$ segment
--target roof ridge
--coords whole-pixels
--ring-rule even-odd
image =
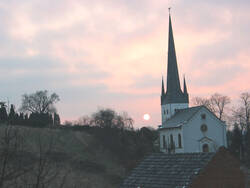
[[[189,111],[196,109],[197,109],[197,110],[191,113],[190,117],[189,117],[181,122],[179,123],[182,123],[186,121],[189,121],[193,116],[194,115],[200,110],[198,109],[200,109],[204,106],[193,106],[195,107],[191,107],[180,109],[174,114],[174,115],[164,122],[165,123],[169,122],[169,121],[174,119],[175,117],[180,115],[181,113]]]
[[[167,153],[161,152],[157,152],[155,153],[151,153],[151,155],[154,154],[158,154],[158,155],[162,154],[167,155],[191,155],[196,154],[194,155],[205,154],[203,155],[210,154],[214,154],[217,152],[194,152],[180,153]]]

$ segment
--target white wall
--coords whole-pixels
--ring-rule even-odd
[[[189,104],[187,103],[172,103],[174,104],[170,104],[162,105],[161,107],[162,121],[162,126],[164,121],[165,121],[175,114],[175,110],[177,109],[181,109],[188,108]]]
[[[205,108],[203,108],[197,112],[193,118],[188,122],[188,124],[183,125],[183,132],[185,143],[184,152],[202,152],[202,144],[207,141],[206,140],[201,143],[200,139],[207,137],[213,140],[213,142],[208,142],[209,148],[210,146],[210,151],[214,151],[220,147],[220,146],[224,146],[227,147],[226,132],[226,128],[225,124],[220,121]],[[208,129],[204,134],[200,129],[202,124],[206,124],[208,128]],[[201,114],[206,114],[206,118],[204,121],[201,117]]]
[[[171,133],[173,135],[173,139],[175,146],[175,153],[183,153],[184,151],[184,145],[183,132],[181,127],[177,127],[179,128],[167,129],[165,129],[161,130],[159,136],[160,134],[160,149],[162,152],[166,152],[166,148],[163,148],[163,135],[165,135],[166,145],[167,148],[170,144],[170,137]],[[182,146],[183,147],[179,148],[178,138],[178,134],[180,134],[182,139],[181,138],[182,145]]]

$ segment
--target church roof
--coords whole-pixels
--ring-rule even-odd
[[[168,128],[177,127],[189,121],[202,107],[205,107],[203,106],[196,106],[194,107],[182,109],[179,109],[170,119],[166,120],[163,124],[163,128]]]
[[[150,188],[183,188],[190,184],[192,181],[208,163],[213,157],[216,153],[184,153],[174,154],[158,153],[154,153],[144,159],[136,168],[132,170],[131,174],[125,180],[121,186],[121,188],[133,188],[137,187]]]

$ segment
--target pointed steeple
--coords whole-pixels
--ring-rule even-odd
[[[183,90],[184,94],[187,94],[187,90],[185,78],[185,74],[184,76],[183,87],[184,87]]]
[[[166,91],[164,99],[162,99],[162,104],[181,103],[188,103],[188,95],[184,94],[181,89],[180,84],[178,69],[177,62],[175,47],[173,33],[171,18],[171,16],[169,13],[169,28],[168,47],[168,54],[167,73],[167,84]]]
[[[162,77],[162,88],[161,95],[162,97],[165,93],[164,83],[163,76]]]
[[[171,16],[169,12],[169,30],[168,45],[167,76],[166,90],[165,91],[163,79],[162,80],[161,102],[162,123],[163,127],[164,125],[168,119],[172,117],[176,112],[177,109],[181,109],[188,108],[189,104],[189,96],[187,92],[187,88],[185,78],[184,76],[183,91],[181,89],[178,70],[176,54],[174,40],[172,27]],[[170,12],[170,7],[169,10]]]
[[[181,91],[179,77],[178,69],[177,64],[177,60],[176,56],[174,40],[172,26],[171,20],[171,16],[169,13],[169,29],[168,48],[168,58],[167,77],[167,93],[172,94],[170,95],[175,95]]]

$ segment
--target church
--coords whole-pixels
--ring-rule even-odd
[[[226,130],[226,124],[222,121],[213,113],[209,109],[204,106],[189,107],[189,96],[185,77],[183,80],[183,90],[181,89],[178,70],[176,54],[173,33],[171,19],[171,15],[169,15],[169,27],[168,50],[167,73],[166,91],[165,88],[164,81],[162,78],[161,101],[161,109],[162,123],[159,127],[160,151],[167,153],[182,153],[205,152],[216,152],[220,146],[227,147]]]
[[[162,123],[159,127],[160,152],[156,152],[146,156],[122,183],[120,188],[138,188],[142,187],[153,188],[212,188],[230,187],[233,188],[245,187],[245,174],[240,170],[241,163],[224,147],[227,147],[226,130],[226,126],[224,122],[220,120],[217,116],[204,106],[189,107],[189,96],[185,77],[183,80],[183,89],[181,89],[178,70],[173,34],[171,21],[171,17],[169,14],[169,29],[168,52],[167,78],[166,89],[162,78],[161,105]]]

